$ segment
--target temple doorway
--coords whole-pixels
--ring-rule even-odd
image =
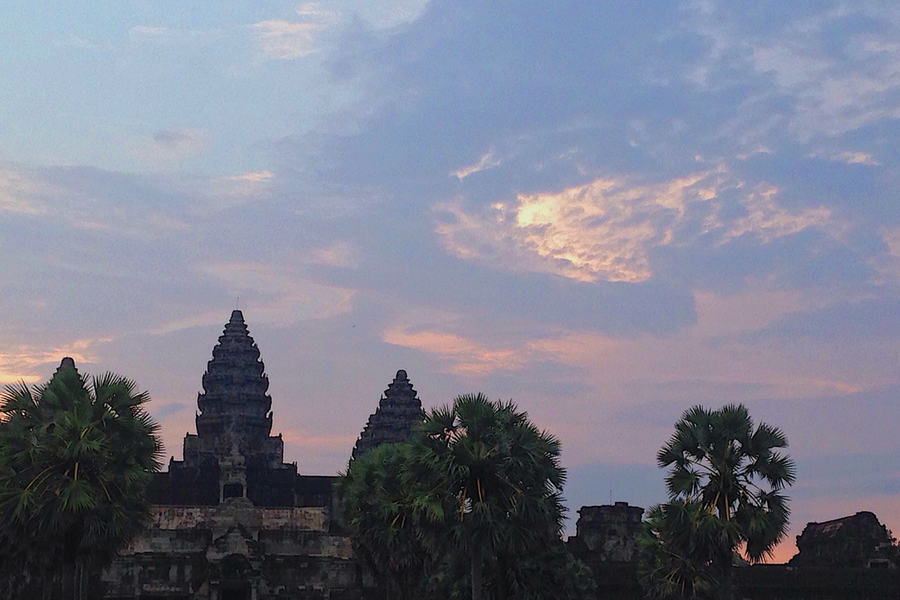
[[[249,582],[246,582],[238,584],[231,584],[223,585],[220,591],[220,600],[251,600],[251,587]]]

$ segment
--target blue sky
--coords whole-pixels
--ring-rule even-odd
[[[785,429],[800,467],[791,534],[807,523],[871,509],[894,530],[900,527],[897,416],[900,291],[900,144],[900,7],[890,2],[720,2],[705,0],[647,6],[629,2],[384,0],[317,2],[13,2],[0,9],[0,382],[45,379],[65,354],[74,356],[84,372],[112,370],[131,376],[151,392],[169,451],[180,457],[180,439],[193,425],[195,398],[210,351],[238,297],[271,377],[276,429],[285,435],[288,457],[306,473],[333,473],[344,467],[354,440],[397,368],[405,368],[427,407],[472,390],[512,399],[563,440],[570,508],[618,499],[646,506],[663,499],[662,477],[653,460],[681,412],[693,404],[747,403],[756,417]],[[790,538],[778,556],[793,552]]]

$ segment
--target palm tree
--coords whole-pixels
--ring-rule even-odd
[[[388,597],[403,600],[419,597],[425,582],[425,572],[430,557],[424,542],[414,506],[420,490],[415,482],[407,482],[401,473],[410,459],[410,448],[408,444],[387,443],[368,450],[350,463],[347,471],[343,473],[335,484],[339,521],[349,535],[357,553],[365,561],[376,577],[387,589]]]
[[[728,405],[717,411],[698,406],[689,409],[675,425],[675,433],[657,454],[658,465],[670,468],[666,480],[671,507],[680,502],[686,510],[696,505],[690,527],[674,531],[680,535],[691,535],[689,547],[698,554],[710,553],[709,562],[720,576],[720,596],[727,600],[732,598],[732,562],[739,547],[749,562],[763,561],[786,535],[789,514],[788,499],[780,490],[796,481],[794,461],[777,450],[788,446],[787,439],[781,430],[763,423],[756,426],[744,405]]]
[[[696,503],[676,500],[669,503],[654,506],[648,510],[639,539],[640,546],[639,577],[649,596],[656,598],[707,598],[718,583],[707,567],[713,558],[714,540],[699,531],[716,531],[715,525],[709,526],[715,517]]]
[[[424,493],[417,499],[417,509],[430,521],[450,525],[445,543],[469,558],[473,600],[482,600],[485,566],[523,556],[544,549],[561,534],[563,509],[560,496],[566,473],[559,465],[560,442],[553,436],[537,429],[513,403],[492,402],[482,394],[457,396],[452,405],[433,410],[427,415],[422,431],[424,435],[414,441],[413,458],[406,471],[408,480],[422,483]],[[508,597],[503,577],[491,577],[501,587],[495,597]]]
[[[72,359],[66,358],[48,383],[31,388],[24,384],[8,386],[0,398],[0,551],[15,568],[29,572],[32,578],[60,585],[63,577],[70,578],[75,598],[83,594],[84,567],[104,564],[138,532],[150,514],[145,489],[153,473],[159,470],[162,447],[157,435],[158,427],[142,406],[150,399],[146,392],[137,392],[135,382],[110,373],[88,380],[79,374]]]

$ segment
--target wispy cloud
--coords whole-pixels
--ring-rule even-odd
[[[316,34],[323,29],[324,24],[309,22],[293,22],[282,20],[266,20],[253,25],[259,39],[261,53],[265,58],[283,60],[291,60],[308,56],[316,51]]]
[[[503,348],[490,348],[466,338],[450,333],[426,330],[409,332],[399,329],[389,329],[383,332],[383,340],[387,343],[410,348],[436,355],[450,362],[449,372],[456,374],[473,375],[484,375],[497,370],[520,370],[525,364],[523,357],[513,349]]]
[[[225,179],[232,181],[240,182],[259,183],[270,180],[274,177],[274,173],[267,170],[261,171],[249,172],[238,175],[225,177]]]
[[[833,156],[833,160],[841,162],[850,165],[855,165],[853,164],[876,166],[882,164],[869,153],[857,151],[846,151]]]
[[[451,174],[461,181],[470,175],[488,169],[500,166],[502,161],[498,158],[495,159],[493,149],[482,156],[477,163],[461,168],[451,173]]]
[[[723,82],[714,76],[743,71],[747,64],[756,73],[769,77],[777,93],[796,102],[795,109],[776,115],[756,114],[752,121],[756,128],[770,129],[787,122],[793,136],[804,142],[818,136],[838,136],[882,120],[900,117],[900,109],[894,99],[900,87],[900,46],[896,42],[900,27],[900,14],[893,4],[876,1],[816,5],[816,10],[798,10],[778,26],[753,29],[754,19],[747,19],[735,6],[705,2],[693,2],[696,19],[692,24],[711,44],[706,60],[696,71],[700,76],[695,82],[712,87]],[[742,109],[753,112],[755,102],[746,102]],[[761,92],[754,100],[760,100],[769,92]]]
[[[328,22],[333,22],[337,20],[339,16],[337,12],[324,7],[319,3],[313,2],[309,2],[302,5],[295,11],[297,15],[307,20],[312,20]]]
[[[353,446],[358,436],[348,435],[323,435],[322,433],[301,429],[287,429],[280,432],[286,444],[303,447],[310,447],[318,449],[322,449],[344,451],[349,451]]]
[[[153,150],[158,156],[167,159],[181,159],[201,154],[209,144],[209,134],[202,128],[169,128],[157,132],[152,136]]]
[[[327,246],[314,249],[308,254],[308,258],[302,259],[312,264],[345,268],[356,268],[359,264],[359,252],[357,247],[349,242],[341,241],[337,241]]]
[[[85,38],[69,33],[61,38],[53,41],[53,46],[61,48],[72,48],[82,50],[111,50],[113,46],[106,44],[101,44],[93,42]]]
[[[262,170],[192,182],[186,185],[192,191],[194,198],[192,205],[192,212],[201,215],[207,215],[238,206],[268,200],[272,197],[273,185],[275,174],[268,170]]]
[[[267,263],[245,262],[209,262],[197,265],[197,271],[223,285],[231,296],[244,298],[248,308],[254,312],[254,321],[284,326],[307,320],[326,319],[352,311],[355,290],[318,283],[312,280],[296,267]]]
[[[789,211],[777,203],[778,187],[761,184],[744,197],[741,203],[747,212],[746,216],[733,220],[723,234],[719,244],[724,244],[745,234],[754,235],[761,243],[768,243],[778,238],[800,232],[810,228],[826,229],[835,223],[831,211],[823,207],[807,208],[797,211]]]
[[[203,128],[175,127],[167,127],[147,136],[133,139],[127,144],[126,151],[135,159],[151,169],[167,168],[184,160],[202,155],[207,149],[211,142],[210,132]]]
[[[710,235],[721,245],[745,234],[751,234],[763,243],[810,228],[824,228],[833,222],[831,212],[823,207],[789,211],[777,204],[777,188],[770,185],[744,192],[745,184],[734,178],[723,168],[701,172],[654,185],[631,185],[625,177],[603,179],[557,192],[519,194],[515,203],[496,203],[481,213],[468,212],[458,203],[444,203],[435,208],[441,217],[436,229],[446,248],[458,257],[517,270],[550,272],[581,281],[646,281],[654,275],[649,254],[656,247],[689,244],[700,236]],[[739,194],[744,216],[727,218],[723,215],[721,193]]]
[[[178,213],[177,206],[161,206],[153,200],[158,196],[171,194],[164,181],[150,179],[87,168],[27,169],[0,163],[0,211],[31,215],[62,223],[75,229],[108,232],[117,236],[149,239],[164,233],[187,230],[188,226]]]
[[[30,346],[7,346],[4,352],[0,352],[0,384],[8,384],[23,381],[27,383],[38,383],[41,379],[41,375],[36,371],[41,367],[58,362],[65,356],[72,357],[77,363],[92,363],[97,361],[95,352],[98,345],[111,342],[111,337],[75,340],[62,346],[49,349]]]
[[[158,46],[168,46],[190,44],[208,44],[224,38],[229,34],[229,30],[209,29],[196,29],[161,26],[139,25],[130,28],[128,32],[129,39],[134,43]]]
[[[47,213],[47,209],[43,202],[38,199],[41,188],[45,187],[22,171],[0,164],[0,212],[6,211],[31,215],[41,215]]]

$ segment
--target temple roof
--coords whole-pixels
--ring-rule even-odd
[[[356,458],[369,449],[384,443],[406,442],[410,439],[415,424],[422,422],[424,415],[421,403],[409,379],[405,370],[399,370],[393,381],[385,391],[375,412],[369,418],[353,450],[352,457]]]
[[[199,414],[196,419],[197,431],[200,437],[228,437],[262,440],[269,436],[272,427],[271,398],[267,393],[269,383],[258,347],[250,335],[240,310],[234,310],[229,321],[212,352],[212,356],[202,380],[203,390],[198,397]]]

